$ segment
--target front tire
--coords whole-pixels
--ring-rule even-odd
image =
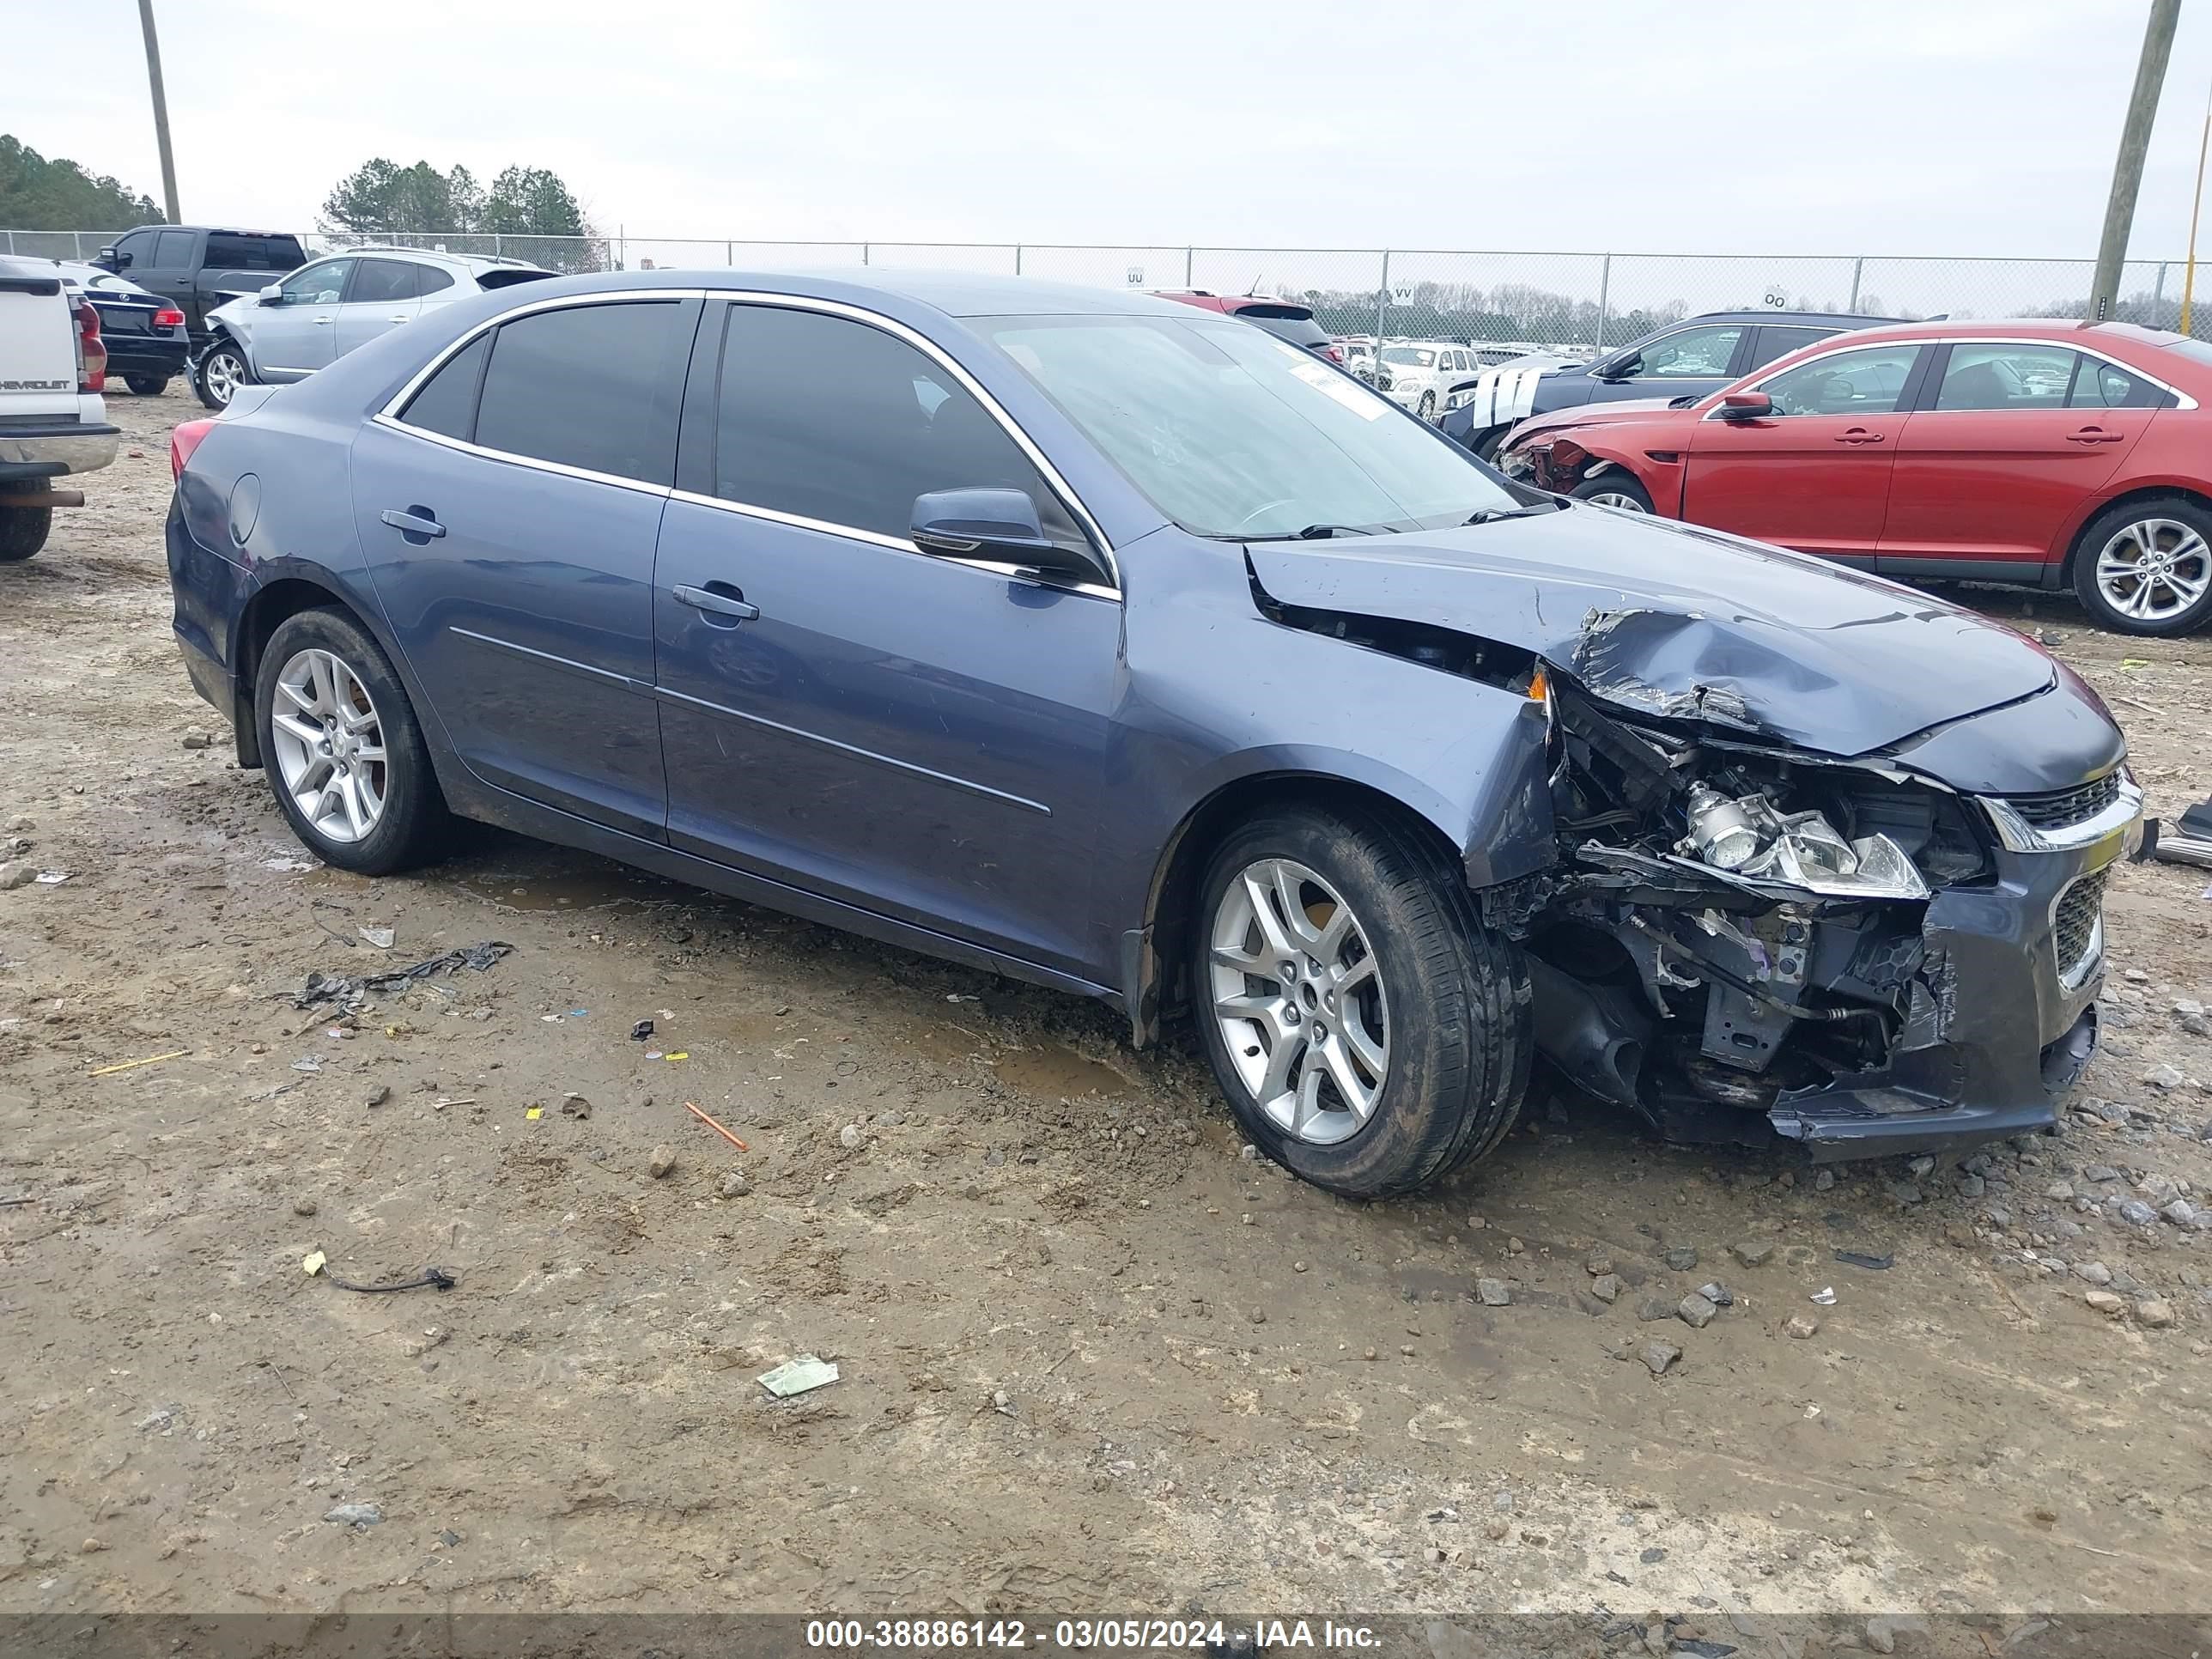
[[[261,654],[254,714],[264,767],[280,810],[303,844],[325,864],[360,873],[379,876],[411,868],[441,856],[452,823],[421,730],[404,690],[381,649],[351,616],[333,607],[297,612],[279,625]]]
[[[1420,396],[1418,409],[1419,416],[1425,422],[1433,422],[1436,417],[1437,404],[1437,396],[1433,390],[1425,390]]]
[[[52,508],[0,505],[0,562],[14,562],[29,559],[43,548],[51,532]]]
[[[171,377],[149,374],[131,374],[125,377],[126,386],[136,395],[143,397],[158,397],[166,391]]]
[[[1634,476],[1618,466],[1594,477],[1585,478],[1569,492],[1572,498],[1626,512],[1650,514],[1655,511],[1650,494]]]
[[[1270,812],[1234,830],[1215,852],[1203,876],[1188,963],[1194,1009],[1209,1061],[1240,1125],[1261,1151],[1308,1182],[1350,1198],[1383,1199],[1413,1192],[1492,1148],[1512,1126],[1526,1089],[1533,1044],[1528,972],[1517,949],[1484,927],[1460,870],[1444,854],[1400,824],[1359,811],[1295,807]]]
[[[193,389],[204,406],[219,412],[227,408],[238,388],[253,383],[252,373],[241,349],[226,337],[214,342],[192,366],[191,379]]]
[[[1475,439],[1470,447],[1477,458],[1486,462],[1495,464],[1498,450],[1510,427],[1499,425],[1486,431]]]
[[[2084,608],[2100,628],[2141,636],[2176,636],[2194,631],[2212,617],[2212,513],[2178,495],[2117,505],[2092,521],[2081,534],[2073,561],[2075,586]]]

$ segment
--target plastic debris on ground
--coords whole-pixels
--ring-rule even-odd
[[[841,1379],[839,1369],[836,1364],[823,1361],[811,1354],[803,1354],[760,1376],[757,1380],[774,1395],[780,1398],[806,1393]]]
[[[327,1000],[349,1006],[370,996],[403,990],[413,984],[465,968],[481,973],[515,949],[510,943],[491,940],[461,947],[398,969],[351,977],[326,975],[318,971],[308,974],[301,991],[289,996],[294,1006],[303,1010]]]
[[[630,1040],[641,1042],[652,1036],[655,1030],[655,1023],[651,1018],[637,1021],[630,1032]]]
[[[34,878],[35,882],[41,884],[57,885],[72,879],[73,872],[48,870],[39,872]]]
[[[104,1076],[185,1056],[191,1051],[188,1050],[179,1050],[113,1064],[94,1069],[88,1074],[94,1077]]]
[[[1810,1298],[1814,1304],[1824,1306],[1834,1306],[1838,1300],[1837,1294],[1832,1287],[1826,1287],[1813,1294]]]
[[[378,949],[390,949],[394,941],[395,931],[390,927],[362,927],[358,931],[359,937]]]
[[[301,1261],[302,1271],[311,1277],[319,1273],[326,1263],[326,1255],[319,1249],[311,1253]]]
[[[1893,1255],[1889,1253],[1877,1254],[1846,1249],[1838,1249],[1833,1252],[1833,1259],[1841,1263],[1874,1271],[1886,1270],[1893,1266]]]

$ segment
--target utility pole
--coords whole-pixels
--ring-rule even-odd
[[[182,223],[157,36],[152,9],[152,0],[137,0],[144,46],[168,224]]]
[[[2117,300],[2145,157],[2178,20],[2180,0],[2152,0],[2138,68],[2125,118],[2104,222],[2088,312],[2090,321],[2108,318]]]

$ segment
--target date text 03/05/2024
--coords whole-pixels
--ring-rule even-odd
[[[1380,1645],[1372,1626],[1330,1620],[1261,1619],[1245,1623],[1214,1619],[1061,1619],[1048,1622],[1004,1618],[959,1620],[936,1618],[905,1620],[814,1620],[805,1625],[807,1647],[835,1652],[878,1650],[938,1651],[949,1649],[1012,1650],[1048,1648],[1067,1650],[1109,1649],[1227,1653],[1300,1649],[1358,1651]]]

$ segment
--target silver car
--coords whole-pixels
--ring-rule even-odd
[[[301,380],[389,330],[438,307],[480,292],[554,275],[520,261],[368,246],[314,260],[252,296],[234,300],[208,313],[210,339],[192,368],[192,384],[204,405],[222,410],[240,385],[282,384]]]

